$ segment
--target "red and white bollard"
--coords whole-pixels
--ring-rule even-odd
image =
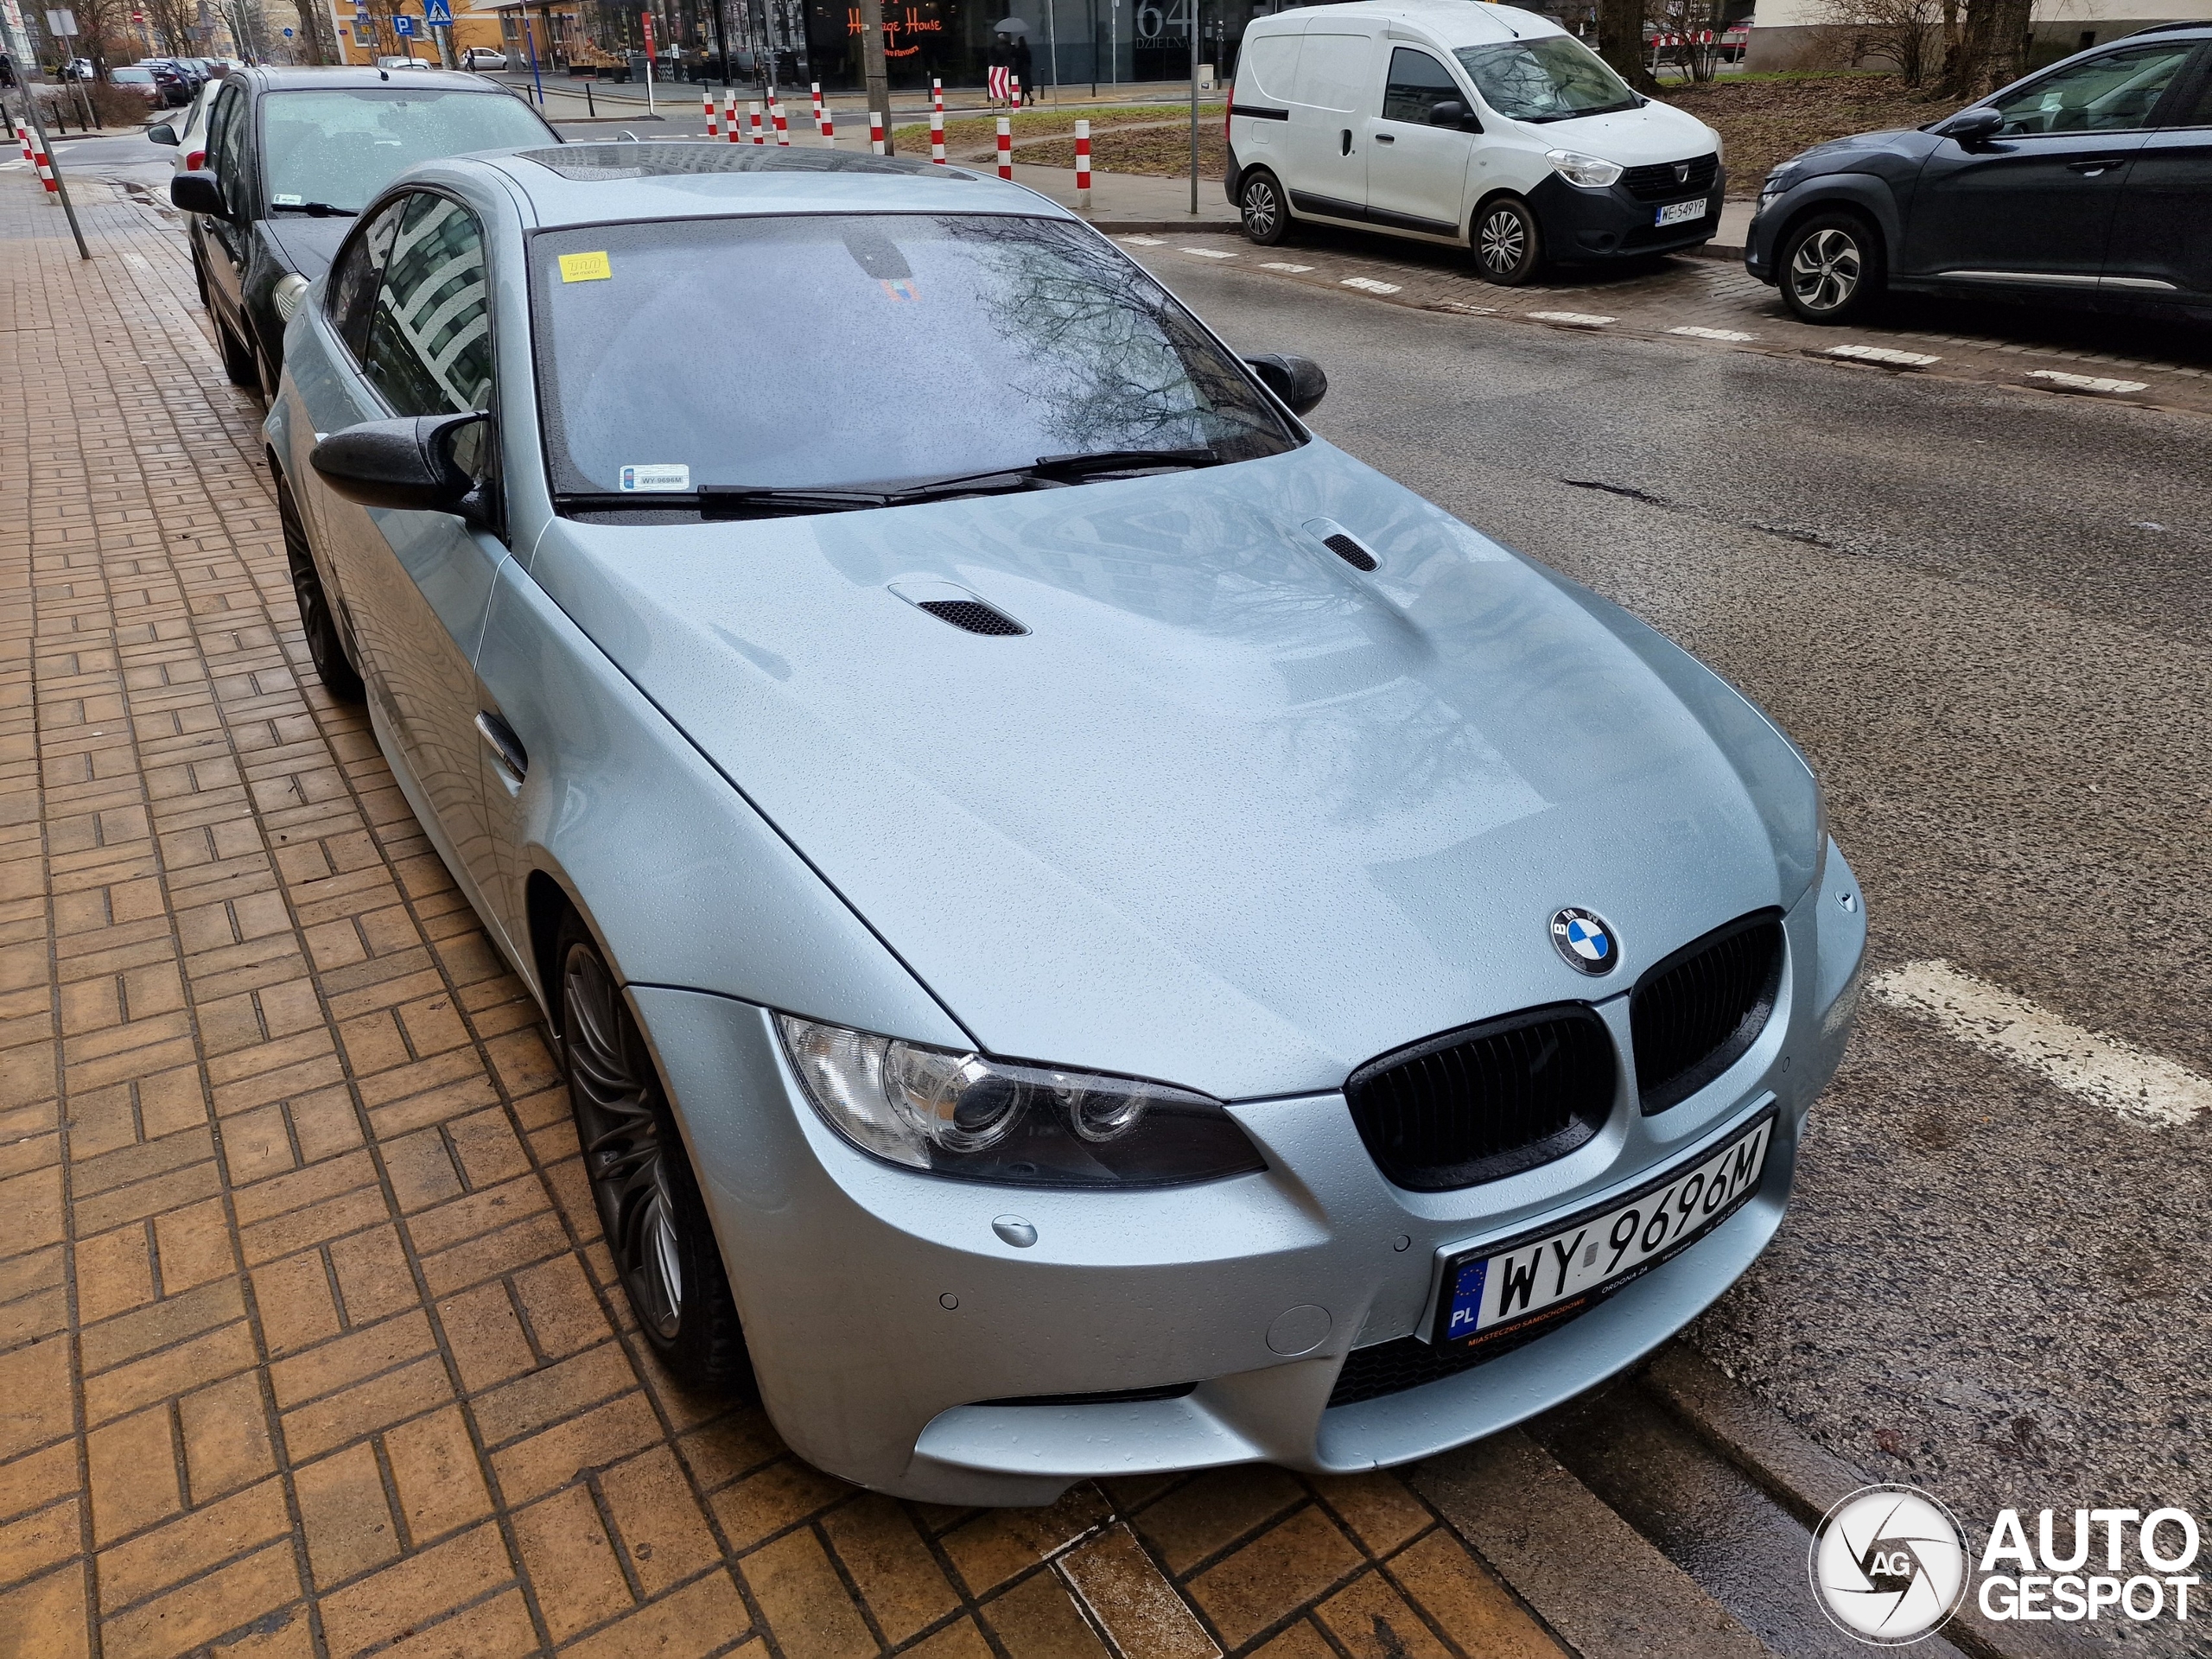
[[[885,155],[884,121],[882,113],[872,111],[870,114],[871,152],[878,156]]]
[[[823,106],[819,82],[810,84],[810,90],[813,118],[818,131],[822,125],[823,118]]]
[[[766,142],[762,124],[761,105],[755,100],[747,104],[749,130],[752,143],[757,146],[764,145]]]
[[[26,165],[35,166],[35,150],[29,134],[28,124],[19,118],[13,122],[15,135],[21,149],[22,160]]]
[[[708,137],[711,139],[720,136],[716,106],[710,89],[702,88],[702,99]]]
[[[996,118],[997,175],[1002,180],[1010,181],[1013,178],[1011,155],[1011,122],[1009,118],[1002,116]]]
[[[834,111],[826,106],[821,111],[819,118],[820,135],[825,143],[834,145],[835,138]]]
[[[741,141],[741,122],[734,89],[726,91],[723,110],[723,121],[724,135],[729,143],[735,143]]]
[[[26,144],[49,204],[56,203],[59,199],[58,187],[48,155],[25,130]]]
[[[776,143],[779,147],[789,147],[789,142],[786,118],[779,101],[772,100],[770,106]]]
[[[941,111],[933,111],[931,118],[931,160],[935,165],[946,165],[944,134],[944,116]]]
[[[1009,74],[1010,104],[1013,108],[1019,110],[1022,104],[1021,84],[1018,75]]]
[[[944,110],[944,96],[941,78],[932,78],[931,84],[932,106],[933,111],[941,115]]]
[[[1091,184],[1091,149],[1089,120],[1078,119],[1075,124],[1075,158],[1077,206],[1079,210],[1088,210],[1090,205]]]

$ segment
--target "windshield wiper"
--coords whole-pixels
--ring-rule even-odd
[[[1619,112],[1640,107],[1638,104],[1632,100],[1593,108],[1568,111],[1519,118],[1532,124]]]
[[[272,213],[293,212],[302,213],[317,217],[332,216],[357,217],[359,211],[318,201],[303,203],[272,203]]]
[[[916,481],[887,492],[899,504],[940,499],[948,495],[1021,491],[1037,485],[1071,482],[1093,474],[1130,471],[1154,467],[1198,467],[1222,463],[1227,459],[1206,445],[1189,448],[1127,449],[1041,456],[1030,464]]]

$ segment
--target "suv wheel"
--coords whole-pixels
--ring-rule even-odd
[[[1816,324],[1838,324],[1862,315],[1881,290],[1885,273],[1878,240],[1866,221],[1849,213],[1827,213],[1815,215],[1790,229],[1777,252],[1777,269],[1781,292],[1790,310],[1802,320]]]
[[[1245,233],[1253,243],[1265,247],[1281,245],[1289,232],[1289,218],[1281,189],[1274,176],[1263,168],[1254,168],[1247,175],[1239,193],[1238,205]]]
[[[1541,270],[1544,260],[1541,235],[1534,213],[1524,200],[1507,195],[1490,201],[1479,208],[1471,231],[1477,264],[1484,279],[1502,286],[1521,286],[1533,280]]]
[[[556,943],[559,1046],[584,1160],[607,1247],[645,1338],[678,1381],[700,1391],[753,1393],[749,1357],[711,1225],[649,1049],[599,948],[572,912],[563,921]]]

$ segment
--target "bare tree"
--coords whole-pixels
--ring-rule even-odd
[[[1842,33],[1851,62],[1879,61],[1892,64],[1908,86],[1918,88],[1936,66],[1946,0],[1822,0],[1821,20]]]
[[[2031,18],[2031,0],[1967,0],[1956,48],[1946,55],[1942,89],[1948,97],[1975,99],[2018,77],[2025,67]]]
[[[1656,90],[1656,84],[1645,62],[1643,35],[1645,0],[1597,0],[1597,28],[1599,55],[1634,89],[1647,92]]]

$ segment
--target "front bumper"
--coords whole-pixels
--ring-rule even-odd
[[[1264,1460],[1317,1472],[1355,1471],[1423,1457],[1505,1427],[1586,1389],[1645,1355],[1726,1291],[1770,1239],[1784,1212],[1806,1109],[1835,1069],[1849,1032],[1865,940],[1864,907],[1836,902],[1856,881],[1832,843],[1822,874],[1786,918],[1789,969],[1769,1027],[1735,1066],[1690,1101],[1647,1119],[1630,1098],[1631,1064],[1606,1129],[1567,1158],[1520,1175],[1450,1193],[1410,1193],[1382,1179],[1336,1092],[1231,1108],[1269,1160],[1266,1173],[1192,1187],[1104,1195],[953,1182],[875,1163],[823,1125],[787,1070],[768,1011],[725,998],[654,987],[630,990],[674,1096],[717,1230],[769,1415],[794,1452],[830,1473],[906,1497],[960,1504],[1046,1503],[1083,1478]],[[1425,1331],[1445,1257],[1579,1210],[1716,1145],[1773,1102],[1780,1109],[1759,1194],[1712,1233],[1580,1318],[1474,1369],[1400,1394],[1330,1408],[1336,1375],[1351,1350]],[[1173,1397],[1005,1404],[1007,1399],[1160,1391],[1196,1385]],[[990,1224],[1011,1213],[1036,1226],[1033,1248],[1004,1244]],[[1625,987],[1598,1007],[1628,1057]],[[1286,1354],[1281,1316],[1296,1308],[1313,1347]]]
[[[1681,200],[1699,200],[1697,196],[1643,200],[1619,184],[1600,190],[1572,185],[1554,172],[1528,193],[1551,257],[1563,262],[1589,262],[1681,251],[1701,245],[1716,233],[1725,197],[1726,170],[1720,167],[1705,196],[1706,212],[1702,217],[1677,226],[1660,226],[1656,223],[1658,208]]]
[[[1760,196],[1745,233],[1745,264],[1747,273],[1771,286],[1778,281],[1774,262],[1777,233],[1786,214],[1778,210],[1791,193],[1785,191],[1771,196]]]

